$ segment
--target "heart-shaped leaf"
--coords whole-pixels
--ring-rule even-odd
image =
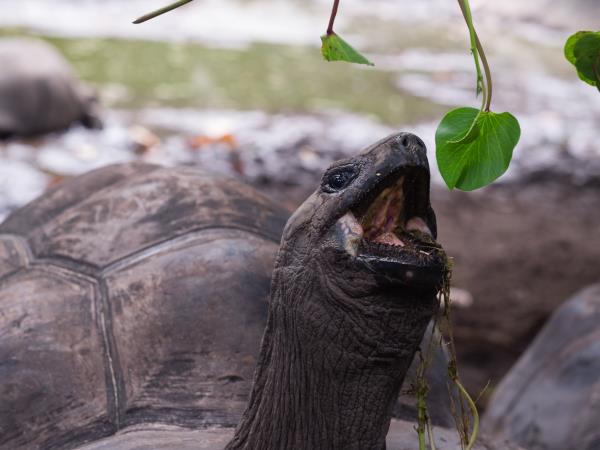
[[[328,61],[344,61],[353,63],[369,65],[373,66],[374,64],[367,59],[339,36],[334,33],[321,36],[322,43],[321,52],[324,58]]]
[[[564,51],[566,59],[576,67],[580,79],[589,84],[595,86],[600,90],[600,32],[584,31],[580,31],[569,37],[565,45]]]
[[[474,190],[489,184],[502,175],[507,169],[512,158],[512,153],[520,137],[520,127],[516,118],[508,112],[498,114],[465,107],[452,110],[445,115],[438,127],[436,133],[436,157],[439,169],[445,182],[450,189],[456,188],[467,191]]]

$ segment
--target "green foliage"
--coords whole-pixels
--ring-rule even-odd
[[[508,112],[499,114],[491,112],[492,84],[491,72],[484,52],[474,27],[468,0],[458,0],[462,12],[468,27],[477,76],[476,96],[483,92],[481,110],[465,107],[450,111],[441,121],[436,132],[436,156],[440,172],[449,189],[474,190],[490,184],[506,171],[512,158],[512,154],[520,136],[520,127],[516,118]],[[485,83],[481,74],[479,58],[482,62],[485,74]]]
[[[330,61],[342,61],[373,66],[374,64],[367,59],[339,36],[334,33],[322,35],[321,37],[322,45],[321,52],[325,60]]]
[[[491,183],[506,171],[511,160],[513,151],[520,137],[520,128],[517,119],[511,114],[506,112],[501,114],[464,107],[452,110],[441,121],[436,132],[436,154],[438,166],[444,180],[450,189],[456,188],[468,191],[477,189]]]
[[[491,183],[506,171],[510,163],[513,151],[520,137],[520,129],[517,119],[509,113],[497,114],[490,111],[492,95],[492,83],[491,72],[482,46],[474,27],[469,0],[457,0],[469,31],[470,45],[474,60],[476,72],[476,95],[482,94],[482,105],[479,111],[472,108],[460,108],[449,112],[441,122],[436,133],[436,155],[441,174],[450,189],[474,190]],[[588,32],[582,36],[580,32],[570,39],[565,50],[566,57],[575,64],[583,80],[597,86],[600,84],[600,56],[597,52],[600,48],[600,34]],[[340,0],[334,0],[326,34],[321,37],[322,43],[321,54],[328,61],[341,61],[369,65],[374,65],[333,31]],[[153,12],[135,21],[136,24],[150,19],[188,3],[193,0],[181,0],[166,7]],[[485,76],[485,81],[481,69],[482,65]]]
[[[580,31],[570,36],[565,45],[564,52],[566,59],[574,65],[581,80],[595,87],[600,91],[600,32],[584,31]]]

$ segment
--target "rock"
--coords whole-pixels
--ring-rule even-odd
[[[600,283],[579,292],[556,311],[528,349],[498,387],[493,395],[484,422],[484,428],[496,436],[502,436],[527,448],[538,450],[563,450],[567,449],[596,450],[600,448],[600,340]]]

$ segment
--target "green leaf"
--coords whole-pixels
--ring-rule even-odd
[[[352,47],[338,35],[334,33],[321,36],[322,43],[321,52],[325,60],[330,61],[344,61],[353,63],[369,65],[373,66],[374,64],[367,59]]]
[[[600,32],[584,31],[580,31],[570,36],[565,45],[564,51],[566,59],[573,64],[576,68],[580,79],[589,84],[595,86],[600,90]]]
[[[502,175],[507,169],[512,158],[512,153],[520,138],[520,127],[516,118],[508,112],[499,114],[480,110],[473,108],[463,107],[448,112],[438,126],[435,137],[436,143],[436,158],[440,172],[449,189],[456,188],[467,191],[474,190],[489,184]]]

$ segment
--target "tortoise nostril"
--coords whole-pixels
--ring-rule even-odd
[[[423,141],[417,136],[411,133],[404,133],[396,140],[396,144],[399,150],[409,149],[424,150],[425,148]]]

